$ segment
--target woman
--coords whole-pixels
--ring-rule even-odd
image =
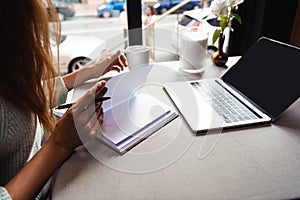
[[[45,8],[42,0],[28,0],[24,1],[14,0],[5,0],[1,2],[0,13],[1,26],[0,37],[1,50],[0,59],[0,151],[0,199],[24,199],[43,198],[48,191],[47,182],[59,166],[71,155],[75,148],[83,144],[78,135],[78,131],[88,137],[93,137],[97,131],[95,127],[104,120],[100,102],[87,107],[93,99],[103,96],[106,91],[105,82],[96,83],[73,107],[72,106],[56,124],[50,111],[55,105],[64,103],[68,90],[72,89],[74,85],[79,84],[89,79],[98,77],[111,70],[123,71],[123,65],[126,61],[125,57],[118,52],[110,55],[84,68],[62,77],[57,77],[57,73],[53,66],[49,36],[49,28],[48,17],[51,21],[52,32],[56,33],[59,41],[60,26],[56,12],[50,0],[45,0],[49,7],[49,12]],[[74,122],[76,115],[76,127]]]
[[[155,59],[154,52],[154,48],[155,43],[154,34],[156,17],[154,7],[151,5],[147,5],[146,10],[146,15],[143,23],[145,27],[146,41],[146,45],[150,47],[151,49],[150,53],[150,57],[154,60]]]

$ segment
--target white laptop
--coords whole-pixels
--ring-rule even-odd
[[[241,59],[224,74],[221,78],[213,79],[207,79],[165,83],[164,88],[193,131],[200,132],[216,129],[223,129],[272,122],[276,120],[282,112],[286,110],[290,105],[298,99],[300,92],[300,49],[277,41],[266,38],[260,38],[244,55]]]

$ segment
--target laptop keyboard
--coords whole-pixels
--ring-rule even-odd
[[[259,117],[250,110],[233,96],[228,92],[224,92],[224,88],[216,86],[212,84],[208,85],[204,83],[196,82],[191,82],[190,84],[196,89],[200,92],[201,96],[210,104],[219,115],[223,116],[225,122],[227,123],[244,121],[249,120],[258,119]]]

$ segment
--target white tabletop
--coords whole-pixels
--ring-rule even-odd
[[[54,186],[53,195],[53,200],[60,199],[120,199],[124,200],[141,199],[269,199],[295,198],[300,196],[300,102],[298,101],[287,110],[273,125],[243,128],[227,131],[222,131],[200,135],[192,133],[181,116],[180,116],[121,157],[105,146],[100,144],[97,151],[102,155],[92,155],[83,148],[79,148],[68,161],[64,163],[60,169]],[[223,74],[226,70],[208,64],[203,74],[186,74],[180,71],[178,62],[158,63],[169,68],[162,68],[163,72],[158,74],[155,79],[165,77],[165,81],[203,78],[217,77]],[[168,105],[173,106],[170,100],[158,84],[156,88],[153,84],[153,94]],[[230,58],[228,65],[232,65],[237,58]],[[176,79],[175,73],[179,74]]]

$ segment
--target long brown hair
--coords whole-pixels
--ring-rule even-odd
[[[53,127],[54,121],[50,111],[53,104],[53,98],[54,78],[57,74],[53,64],[50,42],[50,35],[49,20],[51,18],[52,30],[56,35],[58,40],[60,33],[60,24],[55,9],[50,0],[2,0],[0,8],[0,22],[1,26],[0,37],[0,47],[1,51],[0,56],[0,95],[20,109],[37,115],[45,131],[49,133]],[[45,3],[48,4],[48,9],[45,8]]]

